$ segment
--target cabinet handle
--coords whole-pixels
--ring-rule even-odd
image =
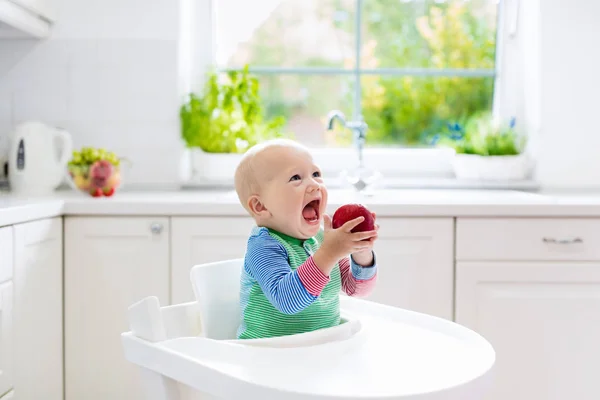
[[[158,223],[152,223],[150,227],[151,232],[154,234],[159,234],[161,233],[163,228],[162,224]]]
[[[544,243],[560,244],[569,245],[567,244],[572,244],[583,243],[583,239],[582,239],[578,237],[571,239],[563,239],[547,238],[545,237],[542,239]]]

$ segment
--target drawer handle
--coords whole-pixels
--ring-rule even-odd
[[[565,245],[572,244],[583,243],[583,239],[582,239],[578,237],[571,239],[561,239],[547,238],[545,237],[542,239],[544,243],[548,243]]]

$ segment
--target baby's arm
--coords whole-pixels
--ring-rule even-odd
[[[350,296],[363,297],[369,295],[372,291],[375,285],[377,276],[377,269],[375,255],[373,252],[373,262],[371,266],[362,266],[354,262],[353,257],[344,257],[339,261],[342,283],[342,288],[345,293]]]
[[[262,233],[249,239],[246,257],[246,271],[256,280],[270,302],[279,311],[286,314],[295,314],[303,310],[315,301],[325,286],[329,281],[329,277],[324,275],[317,267],[312,257],[310,257],[294,271],[290,267],[286,251],[280,243],[266,233]]]

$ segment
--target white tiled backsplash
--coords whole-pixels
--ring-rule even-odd
[[[104,147],[132,160],[132,167],[125,179],[136,184],[174,185],[178,182],[178,168],[182,145],[179,136],[178,114],[181,96],[179,92],[179,2],[168,0],[153,0],[151,8],[145,0],[56,0],[58,7],[58,21],[53,30],[52,37],[44,40],[0,40],[0,160],[8,134],[17,123],[33,119],[64,128],[72,134],[75,148],[86,146]]]

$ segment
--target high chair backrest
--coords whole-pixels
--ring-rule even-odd
[[[244,259],[232,259],[223,261],[197,265],[192,268],[190,273],[191,281],[200,312],[201,335],[214,339],[235,339],[240,320],[240,307],[239,302],[240,280]]]

